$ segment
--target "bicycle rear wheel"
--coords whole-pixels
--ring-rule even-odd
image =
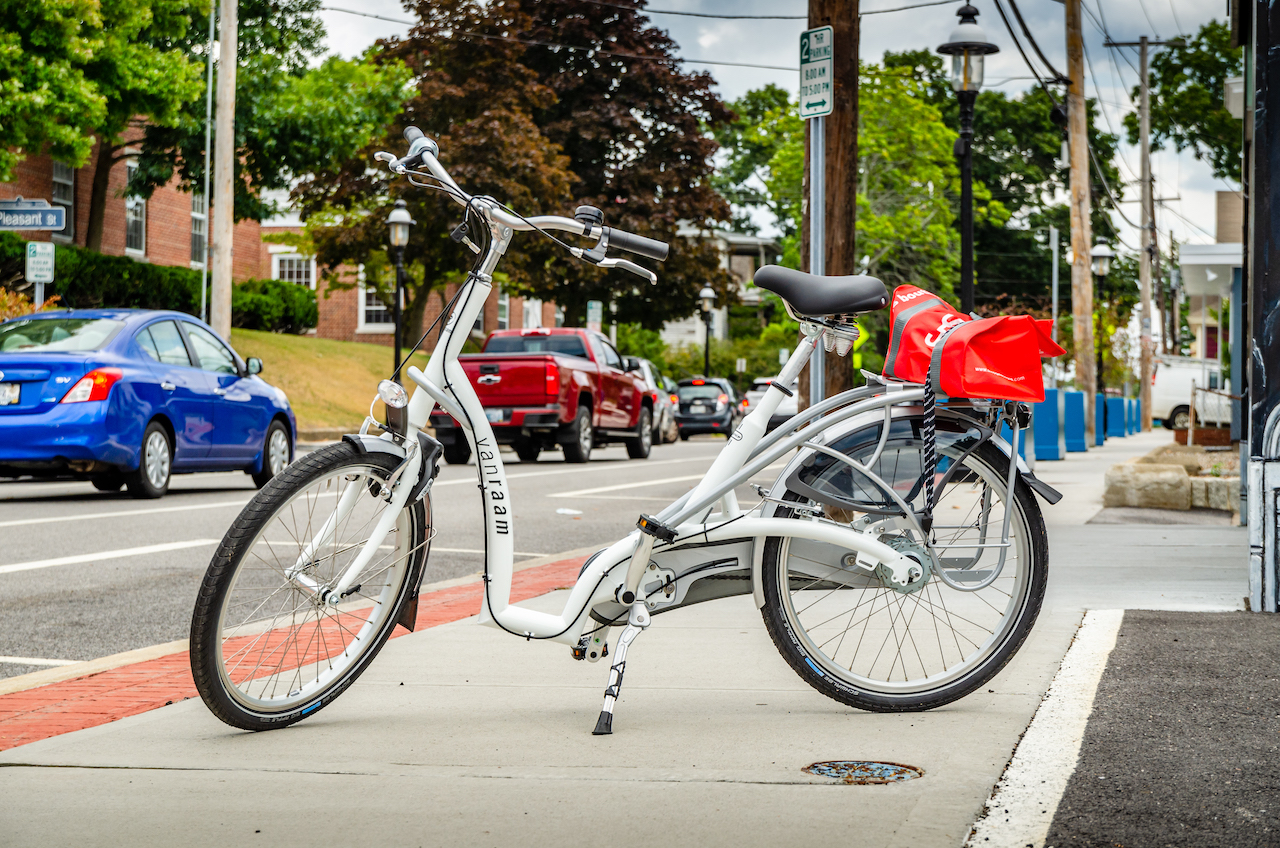
[[[334,585],[363,548],[371,530],[388,506],[386,482],[401,460],[388,454],[362,453],[345,441],[313,452],[287,467],[247,505],[224,538],[203,580],[193,615],[190,658],[196,686],[209,709],[227,724],[252,731],[284,727],[316,712],[343,692],[367,667],[389,637],[408,599],[416,593],[429,547],[429,509],[424,500],[400,511],[395,525],[340,604],[333,605],[288,573],[303,560],[302,575],[322,588]],[[335,523],[331,538],[308,558],[301,556],[349,490],[355,498],[350,513]]]
[[[879,540],[923,562],[923,578],[905,587],[892,584],[883,568],[871,573],[857,566],[847,549],[801,539],[769,538],[763,553],[764,624],[785,659],[806,682],[835,700],[870,711],[917,711],[935,708],[967,695],[991,679],[1021,647],[1038,614],[1046,587],[1048,562],[1047,536],[1041,513],[1029,488],[1019,477],[1011,503],[1004,502],[1009,458],[989,442],[965,456],[963,440],[940,446],[940,472],[958,464],[940,490],[935,514],[933,558],[904,520],[887,520]],[[889,443],[874,469],[919,506],[920,455],[918,442]],[[781,499],[797,506],[778,508],[777,517],[793,517],[822,512],[844,523],[878,520],[881,516],[835,511],[802,493],[788,490]],[[1000,531],[1006,511],[1011,511],[1009,543],[1001,563]]]

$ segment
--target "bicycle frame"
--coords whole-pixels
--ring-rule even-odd
[[[828,330],[818,323],[804,323],[805,336],[753,411],[744,418],[697,487],[656,516],[676,529],[676,538],[654,551],[654,537],[636,530],[590,559],[571,591],[559,616],[510,603],[514,561],[512,498],[500,453],[483,407],[457,357],[492,288],[492,274],[516,230],[555,229],[589,237],[599,232],[598,227],[558,216],[521,219],[486,198],[473,197],[461,192],[429,150],[422,157],[431,175],[457,192],[454,198],[478,213],[489,226],[490,244],[477,269],[466,279],[424,371],[410,365],[406,373],[416,387],[409,401],[404,442],[408,447],[405,470],[391,494],[388,511],[330,595],[337,603],[388,532],[423,470],[421,451],[416,451],[418,430],[425,427],[436,404],[458,421],[476,459],[485,523],[485,583],[480,622],[527,638],[579,644],[593,608],[604,603],[630,607],[638,596],[641,577],[654,555],[664,558],[686,546],[753,540],[752,560],[758,564],[766,537],[793,537],[828,543],[856,552],[856,567],[867,575],[884,565],[897,583],[908,584],[914,561],[870,535],[835,523],[774,518],[740,510],[733,489],[825,429],[860,414],[921,401],[923,389],[905,385],[889,385],[878,395],[872,386],[851,391],[802,412],[765,439],[767,423],[784,397],[782,387],[793,382]],[[913,512],[903,504],[904,512],[919,529]],[[817,415],[830,411],[818,424]]]

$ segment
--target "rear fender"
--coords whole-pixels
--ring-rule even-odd
[[[827,445],[863,430],[876,433],[884,418],[884,410],[872,410],[850,419],[822,432],[822,442]],[[764,606],[762,573],[764,538],[756,538],[754,542],[751,560],[751,581],[753,597],[758,609]],[[786,482],[815,452],[810,449],[801,449],[777,477],[769,493],[771,498],[781,498],[787,487]],[[1017,463],[1019,474],[1036,493],[1050,503],[1056,503],[1063,496],[1034,476],[1019,456]],[[985,426],[956,411],[939,407],[936,412],[938,419],[952,421],[963,426],[978,426],[985,436],[989,432]],[[891,407],[890,419],[894,421],[919,417],[923,409],[917,405]],[[1008,457],[1012,455],[1010,443],[991,434],[989,440]],[[773,515],[778,508],[766,502],[763,513],[767,517]]]

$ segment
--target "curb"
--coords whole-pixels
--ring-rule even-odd
[[[0,751],[83,729],[99,726],[197,696],[190,670],[186,640],[131,651],[72,666],[36,672],[11,679],[0,695]],[[415,629],[422,630],[477,615],[482,597],[482,581],[476,576],[421,589]],[[524,601],[573,584],[588,555],[572,556],[525,566],[513,576],[510,602]],[[398,628],[390,638],[407,635],[407,631]],[[16,680],[22,688],[15,691]]]

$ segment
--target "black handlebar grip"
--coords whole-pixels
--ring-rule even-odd
[[[663,242],[616,229],[610,229],[608,241],[609,245],[643,256],[660,261],[665,261],[669,252],[669,245]]]
[[[403,130],[403,135],[406,141],[412,143],[425,136],[423,132],[415,126],[408,126]]]

